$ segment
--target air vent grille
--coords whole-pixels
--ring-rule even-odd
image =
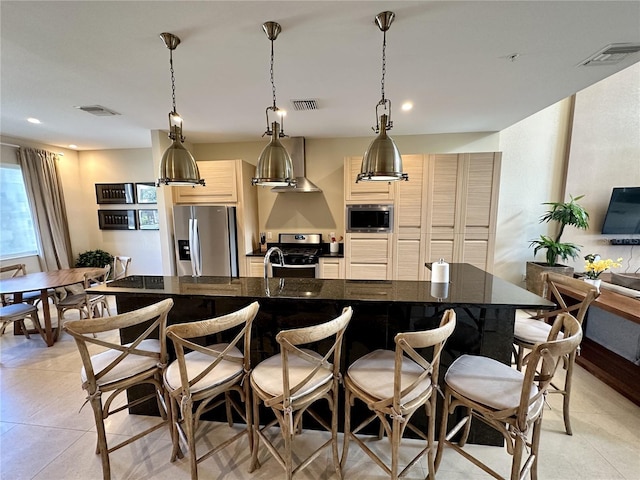
[[[291,100],[294,110],[298,111],[311,110],[317,110],[318,108],[317,101],[314,99],[304,99],[302,100]]]
[[[640,52],[640,43],[618,43],[614,44],[610,44],[579,64],[579,66],[613,65],[623,60],[628,56]]]
[[[89,106],[78,106],[74,108],[76,108],[96,116],[111,116],[120,115],[120,113],[99,105],[91,105]]]

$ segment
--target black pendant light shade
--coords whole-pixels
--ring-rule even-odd
[[[266,108],[267,129],[264,135],[271,135],[271,141],[265,147],[259,156],[257,165],[255,175],[251,182],[252,185],[267,186],[295,186],[295,179],[291,157],[279,139],[286,136],[282,125],[276,121],[269,123],[269,111],[279,114],[283,112],[277,107],[274,78],[273,74],[274,54],[273,43],[282,29],[277,22],[267,22],[263,24],[263,29],[271,43],[270,76],[273,95],[273,105]],[[283,116],[280,116],[281,121],[283,122]]]
[[[376,126],[374,130],[378,135],[372,142],[365,153],[360,171],[355,182],[364,181],[388,181],[408,180],[408,175],[403,173],[402,160],[400,153],[392,138],[387,135],[387,131],[391,129],[393,125],[391,118],[391,101],[385,98],[384,88],[385,84],[386,62],[386,33],[394,19],[395,13],[387,11],[376,15],[376,23],[383,33],[382,76],[382,97],[376,106]],[[384,113],[378,116],[378,107],[383,107]]]
[[[160,165],[158,178],[156,186],[165,185],[172,185],[176,186],[185,185],[205,185],[204,180],[200,178],[199,170],[196,162],[191,153],[187,150],[183,144],[184,140],[182,133],[182,119],[176,110],[175,93],[175,83],[172,56],[172,52],[180,44],[180,39],[176,36],[170,33],[166,33],[159,34],[165,44],[170,51],[170,65],[172,88],[173,109],[169,114],[169,127],[170,125],[169,138],[173,141],[164,153]]]

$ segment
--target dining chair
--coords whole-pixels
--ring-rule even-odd
[[[25,303],[17,303],[4,306],[0,306],[0,335],[4,333],[6,326],[11,323],[16,323],[21,329],[27,339],[31,339],[29,333],[24,321],[27,317],[31,320],[34,326],[45,342],[45,345],[47,343],[45,333],[39,320],[38,312],[38,308],[33,305]]]
[[[109,455],[116,450],[125,446],[170,423],[169,400],[163,385],[162,376],[167,363],[166,334],[166,326],[168,313],[173,305],[173,299],[166,299],[149,306],[108,318],[71,320],[65,322],[63,329],[74,338],[81,357],[83,366],[81,372],[82,387],[87,393],[86,401],[90,403],[93,410],[97,433],[97,444],[96,453],[101,455],[103,478],[107,480],[111,478],[111,471]],[[155,397],[162,421],[112,446],[107,442],[105,422],[110,416],[127,410],[133,406]],[[133,342],[122,344],[93,336],[99,333],[111,332],[105,338],[120,338],[119,331],[125,328],[136,331],[138,336]],[[153,392],[132,402],[127,401],[127,388],[147,385],[153,387]],[[93,354],[96,346],[103,348],[101,353]],[[103,394],[106,399],[103,403]]]
[[[360,358],[350,365],[344,378],[345,402],[344,444],[341,462],[343,469],[348,455],[349,445],[352,439],[379,466],[394,480],[405,475],[411,467],[426,454],[428,462],[428,479],[435,480],[434,460],[435,456],[435,418],[440,357],[445,343],[454,330],[456,323],[456,313],[450,309],[445,311],[438,327],[429,330],[398,333],[394,338],[395,350],[378,349]],[[379,440],[385,432],[391,448],[391,468],[366,444],[365,436],[358,434],[376,419],[380,421]],[[399,473],[399,457],[401,441],[407,428],[426,442],[426,446]],[[373,414],[352,430],[351,425],[351,412],[356,400],[362,402]],[[428,428],[426,433],[410,423],[411,416],[423,406],[428,419]],[[422,349],[432,349],[431,361],[424,358]]]
[[[183,456],[180,446],[181,439],[186,445],[189,455],[191,476],[192,480],[197,480],[199,463],[246,435],[251,450],[252,443],[251,406],[249,381],[251,346],[251,326],[260,308],[257,301],[240,310],[211,319],[172,325],[167,328],[167,336],[175,346],[176,358],[164,371],[164,384],[172,403],[171,408],[172,415],[171,432],[173,446],[171,462]],[[198,456],[196,445],[198,439],[196,433],[203,424],[201,416],[221,405],[225,405],[228,425],[233,426],[232,409],[236,411],[245,422],[246,427],[218,444]],[[228,331],[233,338],[230,342],[206,344],[208,339]],[[236,392],[240,403],[236,401],[230,392]],[[203,447],[207,442],[203,438],[200,443]]]
[[[131,262],[131,257],[127,256],[114,256],[113,262],[112,273],[110,280],[111,281],[126,277],[127,275],[129,266]]]
[[[543,296],[558,306],[552,310],[543,310],[532,313],[517,309],[514,330],[514,345],[517,369],[521,371],[525,356],[525,352],[531,350],[536,343],[545,341],[551,329],[551,324],[559,313],[572,313],[581,326],[590,305],[599,295],[597,287],[572,277],[551,272],[545,272],[541,274],[543,285]],[[563,414],[566,433],[572,436],[572,429],[570,419],[570,402],[573,370],[575,365],[575,358],[579,351],[579,348],[563,359],[563,367],[566,371],[564,383],[562,387],[552,383],[549,393],[555,393],[563,395]],[[569,303],[565,294],[568,290],[575,292],[582,300]]]
[[[92,318],[103,317],[105,313],[110,316],[111,314],[106,295],[86,292],[88,288],[106,283],[111,267],[107,264],[104,268],[98,269],[85,273],[83,284],[84,292],[68,295],[57,303],[58,321],[59,326],[63,325],[65,313],[70,310],[78,310],[80,318]],[[56,332],[60,331],[59,327]]]
[[[317,325],[280,331],[276,336],[276,340],[280,346],[280,354],[268,358],[259,363],[252,371],[250,377],[253,399],[253,447],[250,472],[261,466],[258,459],[260,441],[263,441],[269,452],[284,469],[287,480],[291,480],[293,476],[306,468],[327,447],[331,446],[335,471],[342,478],[338,453],[338,391],[340,376],[340,365],[343,337],[353,312],[351,307],[345,307],[339,316],[327,322]],[[301,434],[303,413],[308,413],[316,422],[330,433],[332,437],[293,467],[293,443],[294,435]],[[312,404],[323,399],[327,401],[331,414],[331,421],[330,425],[311,409]],[[284,442],[282,453],[268,437],[267,430],[277,424],[280,428],[280,434]],[[272,410],[276,418],[260,428],[260,403]],[[330,341],[330,345],[326,345],[326,353],[322,354],[311,349],[312,343]]]
[[[560,313],[556,318],[546,341],[535,344],[524,362],[526,366],[524,373],[491,358],[465,354],[454,361],[445,374],[444,404],[435,463],[436,471],[440,464],[445,446],[451,448],[495,478],[516,480],[523,479],[529,472],[532,480],[537,480],[537,468],[539,457],[540,428],[544,409],[544,400],[555,372],[565,357],[576,350],[582,338],[582,330],[578,321],[569,313]],[[464,448],[469,434],[472,419],[477,419],[500,433],[506,442],[506,451],[513,457],[509,476],[502,476]],[[451,431],[447,431],[448,417],[459,407],[465,409],[465,416]],[[455,442],[453,437],[462,429],[460,438]],[[526,450],[528,457],[523,459]]]

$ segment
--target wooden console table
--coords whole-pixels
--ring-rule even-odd
[[[640,405],[640,367],[627,359],[613,352],[605,347],[585,336],[582,342],[580,355],[576,357],[576,362],[596,377],[638,405]],[[615,292],[601,288],[599,297],[590,305],[640,325],[640,300],[625,296]],[[561,292],[569,297],[579,299],[580,293],[570,290],[564,290]],[[589,310],[585,319],[585,330],[588,330]]]

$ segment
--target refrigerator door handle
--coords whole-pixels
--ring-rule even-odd
[[[197,257],[199,250],[197,239],[197,220],[190,218],[189,221],[188,233],[189,235],[189,241],[190,259],[192,274],[194,277],[198,275]]]
[[[202,275],[202,261],[201,252],[200,239],[198,225],[198,220],[196,217],[193,221],[193,226],[194,250],[192,254],[192,259],[194,259],[194,276],[198,277]]]

